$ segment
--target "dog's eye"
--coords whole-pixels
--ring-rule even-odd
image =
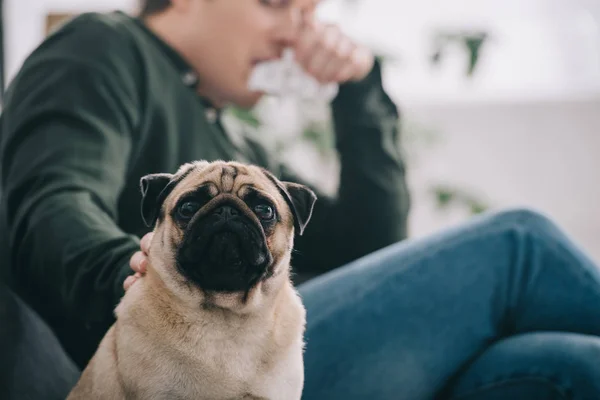
[[[193,202],[189,201],[191,202],[186,202],[181,205],[178,210],[178,213],[181,218],[186,219],[191,219],[200,208],[200,204],[196,202]]]
[[[254,211],[259,218],[265,220],[270,220],[274,218],[275,215],[274,208],[267,204],[262,203],[264,204],[259,204],[254,207]]]

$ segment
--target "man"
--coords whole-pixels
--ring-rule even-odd
[[[285,179],[293,179],[253,141],[236,141],[223,130],[213,111],[229,103],[251,107],[261,95],[246,90],[247,77],[255,63],[278,56],[284,47],[294,47],[303,66],[322,81],[343,82],[332,106],[342,167],[339,192],[334,200],[320,199],[306,236],[298,239],[294,268],[315,274],[321,273],[404,238],[407,202],[402,161],[397,151],[397,111],[382,89],[379,67],[368,53],[344,39],[335,28],[322,29],[310,19],[315,4],[308,0],[147,0],[141,21],[118,14],[81,16],[51,37],[27,60],[8,92],[2,122],[2,231],[6,233],[3,255],[13,287],[51,326],[70,356],[81,366],[86,363],[112,319],[112,309],[123,293],[123,281],[133,274],[128,261],[142,273],[139,238],[146,232],[139,216],[138,178],[146,173],[173,171],[183,160],[229,158],[266,166]],[[497,399],[562,398],[574,393],[582,398],[600,398],[597,358],[600,351],[600,274],[597,267],[546,218],[526,210],[484,216],[431,238],[392,245],[299,286],[307,311],[304,396],[308,399],[421,399],[442,398]],[[13,386],[35,388],[41,374],[34,364],[23,367],[19,353],[13,356]],[[75,375],[53,345],[54,352],[42,360],[58,360],[55,368],[43,370],[51,376]],[[40,338],[24,350],[39,351]],[[19,326],[33,317],[26,309]],[[26,332],[39,328],[32,322]]]
[[[236,140],[220,125],[220,109],[230,104],[251,108],[263,94],[248,90],[248,76],[258,62],[278,58],[286,47],[294,48],[298,62],[321,82],[342,84],[332,107],[342,168],[338,198],[328,200],[321,194],[309,230],[298,240],[294,268],[304,280],[405,238],[409,202],[398,142],[398,116],[396,108],[382,88],[380,68],[369,51],[346,38],[336,26],[318,24],[312,17],[316,3],[312,0],[218,0],[146,0],[139,19],[120,13],[81,15],[53,34],[29,57],[7,91],[2,121],[2,195],[1,217],[3,271],[14,290],[46,320],[78,367],[84,367],[113,318],[113,310],[123,293],[123,282],[130,273],[129,258],[139,247],[139,239],[147,230],[140,216],[139,178],[147,173],[174,171],[183,163],[194,160],[233,159],[265,166],[283,179],[297,181],[264,146],[251,139]]]

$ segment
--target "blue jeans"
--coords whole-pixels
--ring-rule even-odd
[[[466,400],[571,399],[600,399],[600,270],[556,226],[543,216],[529,211],[516,210],[478,217],[465,225],[422,240],[409,241],[389,247],[303,285],[300,290],[307,308],[307,349],[305,355],[306,379],[303,399],[385,400],[456,399]]]
[[[305,390],[303,398],[309,400],[393,400],[450,399],[455,400],[600,399],[600,271],[559,229],[544,217],[528,211],[512,211],[478,217],[462,226],[425,239],[407,241],[382,250],[300,286],[300,291],[308,311]],[[65,373],[72,381],[73,371],[67,367]],[[45,366],[53,365],[53,374],[57,364],[50,359]],[[37,382],[24,377],[30,386]],[[36,364],[44,367],[44,359]]]

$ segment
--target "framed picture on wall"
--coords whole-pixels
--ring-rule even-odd
[[[45,28],[45,36],[49,35],[51,32],[57,28],[63,23],[77,15],[77,13],[55,13],[51,12],[46,15]]]

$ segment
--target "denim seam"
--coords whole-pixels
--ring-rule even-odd
[[[559,258],[565,261],[566,265],[572,265],[570,254],[571,252],[565,247],[561,241],[555,240],[550,241],[545,235],[539,234],[537,230],[533,229],[525,229],[524,230],[526,234],[542,243],[546,244],[546,250],[552,252]],[[583,280],[591,289],[596,291],[596,293],[600,294],[600,286],[591,284],[589,283],[598,280],[592,273],[584,268],[572,268],[573,273]]]
[[[485,384],[484,385],[457,396],[450,397],[448,400],[456,400],[465,399],[471,396],[476,395],[484,391],[502,387],[513,384],[527,382],[536,382],[544,384],[550,388],[563,399],[566,400],[570,398],[567,394],[568,390],[565,389],[559,384],[550,379],[542,377],[521,377],[519,378],[510,378]]]

